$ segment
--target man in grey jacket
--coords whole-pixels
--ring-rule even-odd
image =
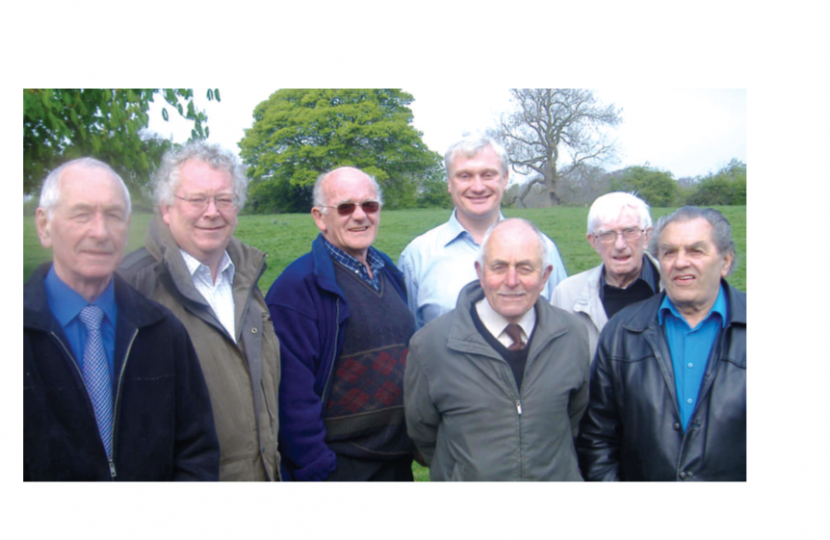
[[[551,304],[575,314],[587,329],[590,342],[590,355],[593,360],[600,331],[612,316],[626,306],[651,297],[660,291],[660,279],[658,264],[645,250],[651,236],[652,222],[648,205],[641,199],[632,194],[621,192],[614,192],[598,197],[591,206],[588,217],[586,239],[601,257],[602,264],[566,279],[557,285],[551,297]]]
[[[485,236],[476,269],[479,279],[463,287],[454,310],[425,325],[411,340],[404,381],[404,400],[408,433],[430,467],[431,481],[450,480],[581,480],[573,439],[588,401],[588,337],[584,326],[571,314],[553,307],[540,294],[553,268],[542,262],[547,260],[543,236],[535,226],[523,219],[505,219],[494,226]]]

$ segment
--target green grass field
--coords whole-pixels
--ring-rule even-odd
[[[260,287],[264,293],[289,263],[310,250],[310,244],[318,233],[310,214],[284,214],[286,215],[241,216],[236,234],[239,239],[267,253],[268,268],[260,282]],[[585,239],[588,208],[556,208],[552,209],[504,209],[506,217],[521,217],[531,221],[556,242],[570,276],[600,264],[600,258]],[[419,209],[415,210],[383,211],[379,233],[375,246],[396,261],[404,248],[412,239],[448,219],[451,211],[443,209]],[[746,249],[746,207],[717,207],[731,223],[736,246],[737,266],[729,282],[741,290],[746,291],[747,254]],[[50,253],[40,245],[34,225],[34,218],[28,215],[24,220],[24,282],[38,265],[50,259]],[[127,253],[141,247],[146,226],[153,216],[149,214],[135,214],[132,218]],[[428,470],[415,464],[416,480],[428,480]],[[673,208],[651,208],[653,220],[674,210]]]

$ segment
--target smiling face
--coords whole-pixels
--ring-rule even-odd
[[[508,182],[508,175],[506,171],[502,171],[498,156],[494,150],[488,146],[472,157],[461,155],[455,155],[448,171],[448,190],[456,207],[458,220],[466,226],[468,222],[481,220],[495,222],[498,216],[501,201]]]
[[[639,214],[633,208],[626,206],[616,219],[599,223],[592,234],[587,234],[587,240],[601,257],[604,265],[606,281],[615,287],[624,288],[634,282],[639,276],[642,268],[644,251],[648,243],[651,233],[650,226],[641,237],[633,240],[626,240],[623,235],[623,231],[632,229],[641,230],[642,226]],[[613,243],[606,244],[599,241],[595,235],[614,230],[618,235]]]
[[[698,321],[709,312],[718,296],[721,278],[726,277],[733,261],[733,253],[723,254],[719,252],[712,238],[712,227],[703,217],[688,221],[671,223],[664,228],[658,243],[658,259],[660,263],[662,281],[668,296],[684,317],[691,322]]]
[[[214,169],[204,162],[191,159],[184,163],[179,172],[180,181],[175,191],[174,203],[170,205],[161,204],[162,220],[169,226],[171,233],[179,247],[214,271],[232,237],[238,222],[238,209],[232,208],[220,211],[216,206],[214,197],[222,195],[234,196],[231,173],[227,171]],[[186,199],[198,197],[211,197],[206,208],[202,209],[179,197]]]
[[[60,279],[88,300],[94,300],[104,289],[123,258],[129,225],[129,220],[124,193],[117,180],[105,169],[73,165],[64,170],[59,180],[60,195],[50,221],[44,208],[37,208],[36,224],[42,246],[53,249],[54,269]]]
[[[488,301],[493,309],[511,323],[518,322],[525,313],[533,308],[552,270],[552,266],[544,266],[541,255],[538,235],[529,227],[519,221],[501,225],[493,231],[487,243],[483,266],[477,260],[476,267],[480,284]]]
[[[328,207],[323,214],[323,208],[317,207],[312,208],[312,215],[317,226],[327,240],[332,244],[365,264],[368,249],[375,241],[380,220],[380,208],[377,212],[366,213],[360,205],[366,201],[378,201],[377,193],[369,177],[358,169],[345,167],[333,171],[326,176],[322,189],[325,203]],[[344,203],[357,203],[354,212],[348,215],[340,215],[335,207]]]

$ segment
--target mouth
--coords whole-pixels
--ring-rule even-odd
[[[687,285],[693,283],[696,279],[696,277],[691,275],[680,275],[682,276],[677,276],[672,279],[673,282],[679,285]]]
[[[361,233],[369,230],[370,228],[369,226],[365,226],[363,227],[357,227],[348,229],[350,232],[355,233]]]

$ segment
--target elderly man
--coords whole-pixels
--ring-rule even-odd
[[[405,276],[409,307],[415,316],[417,328],[453,309],[459,293],[466,284],[476,279],[474,265],[482,239],[489,228],[504,217],[500,212],[500,206],[508,181],[508,157],[503,147],[495,140],[488,137],[466,137],[450,146],[444,157],[448,186],[455,208],[448,222],[435,228],[416,238],[405,248],[399,259],[399,265]],[[542,296],[549,300],[556,285],[568,276],[555,244],[544,235],[547,255],[546,263],[553,266],[551,276],[543,288]]]
[[[412,480],[413,445],[406,434],[402,400],[403,378],[408,342],[414,330],[414,320],[407,307],[402,276],[385,254],[372,247],[378,231],[382,201],[380,189],[374,179],[357,169],[343,166],[319,177],[314,187],[314,206],[311,213],[320,233],[311,245],[311,252],[292,262],[270,288],[266,298],[277,335],[281,340],[283,377],[280,389],[280,443],[287,475],[296,480]]]
[[[528,221],[513,218],[499,222],[484,238],[479,260],[474,264],[480,280],[469,284],[460,292],[455,310],[427,324],[412,339],[405,376],[404,396],[408,433],[430,467],[430,480],[581,480],[573,439],[588,401],[588,338],[583,325],[571,314],[554,307],[540,297],[551,272],[544,236]]]
[[[551,301],[553,305],[576,314],[588,330],[591,358],[594,357],[599,333],[610,318],[624,307],[652,296],[661,290],[657,263],[645,251],[651,234],[652,222],[647,204],[635,195],[622,192],[613,192],[597,198],[589,210],[586,239],[603,260],[600,265],[566,279],[555,288]]]
[[[650,249],[659,261],[664,293],[623,309],[602,331],[591,375],[590,403],[582,421],[578,447],[581,471],[587,480],[716,480],[746,480],[746,295],[729,286],[725,279],[733,267],[734,249],[729,222],[716,210],[684,207],[658,221]]]
[[[158,216],[148,227],[143,248],[126,257],[120,272],[142,292],[169,308],[185,325],[195,346],[210,393],[221,451],[220,480],[279,480],[278,428],[279,344],[269,320],[267,308],[257,283],[266,267],[264,253],[233,238],[238,212],[245,202],[247,180],[244,168],[233,154],[219,146],[197,141],[165,154],[155,180],[154,191]]]
[[[44,182],[36,215],[37,230],[42,246],[53,249],[53,263],[39,267],[24,288],[24,480],[217,480],[219,452],[208,392],[191,342],[180,322],[165,308],[143,297],[114,273],[123,256],[130,220],[130,195],[121,179],[107,164],[89,157],[68,162],[51,172]]]

